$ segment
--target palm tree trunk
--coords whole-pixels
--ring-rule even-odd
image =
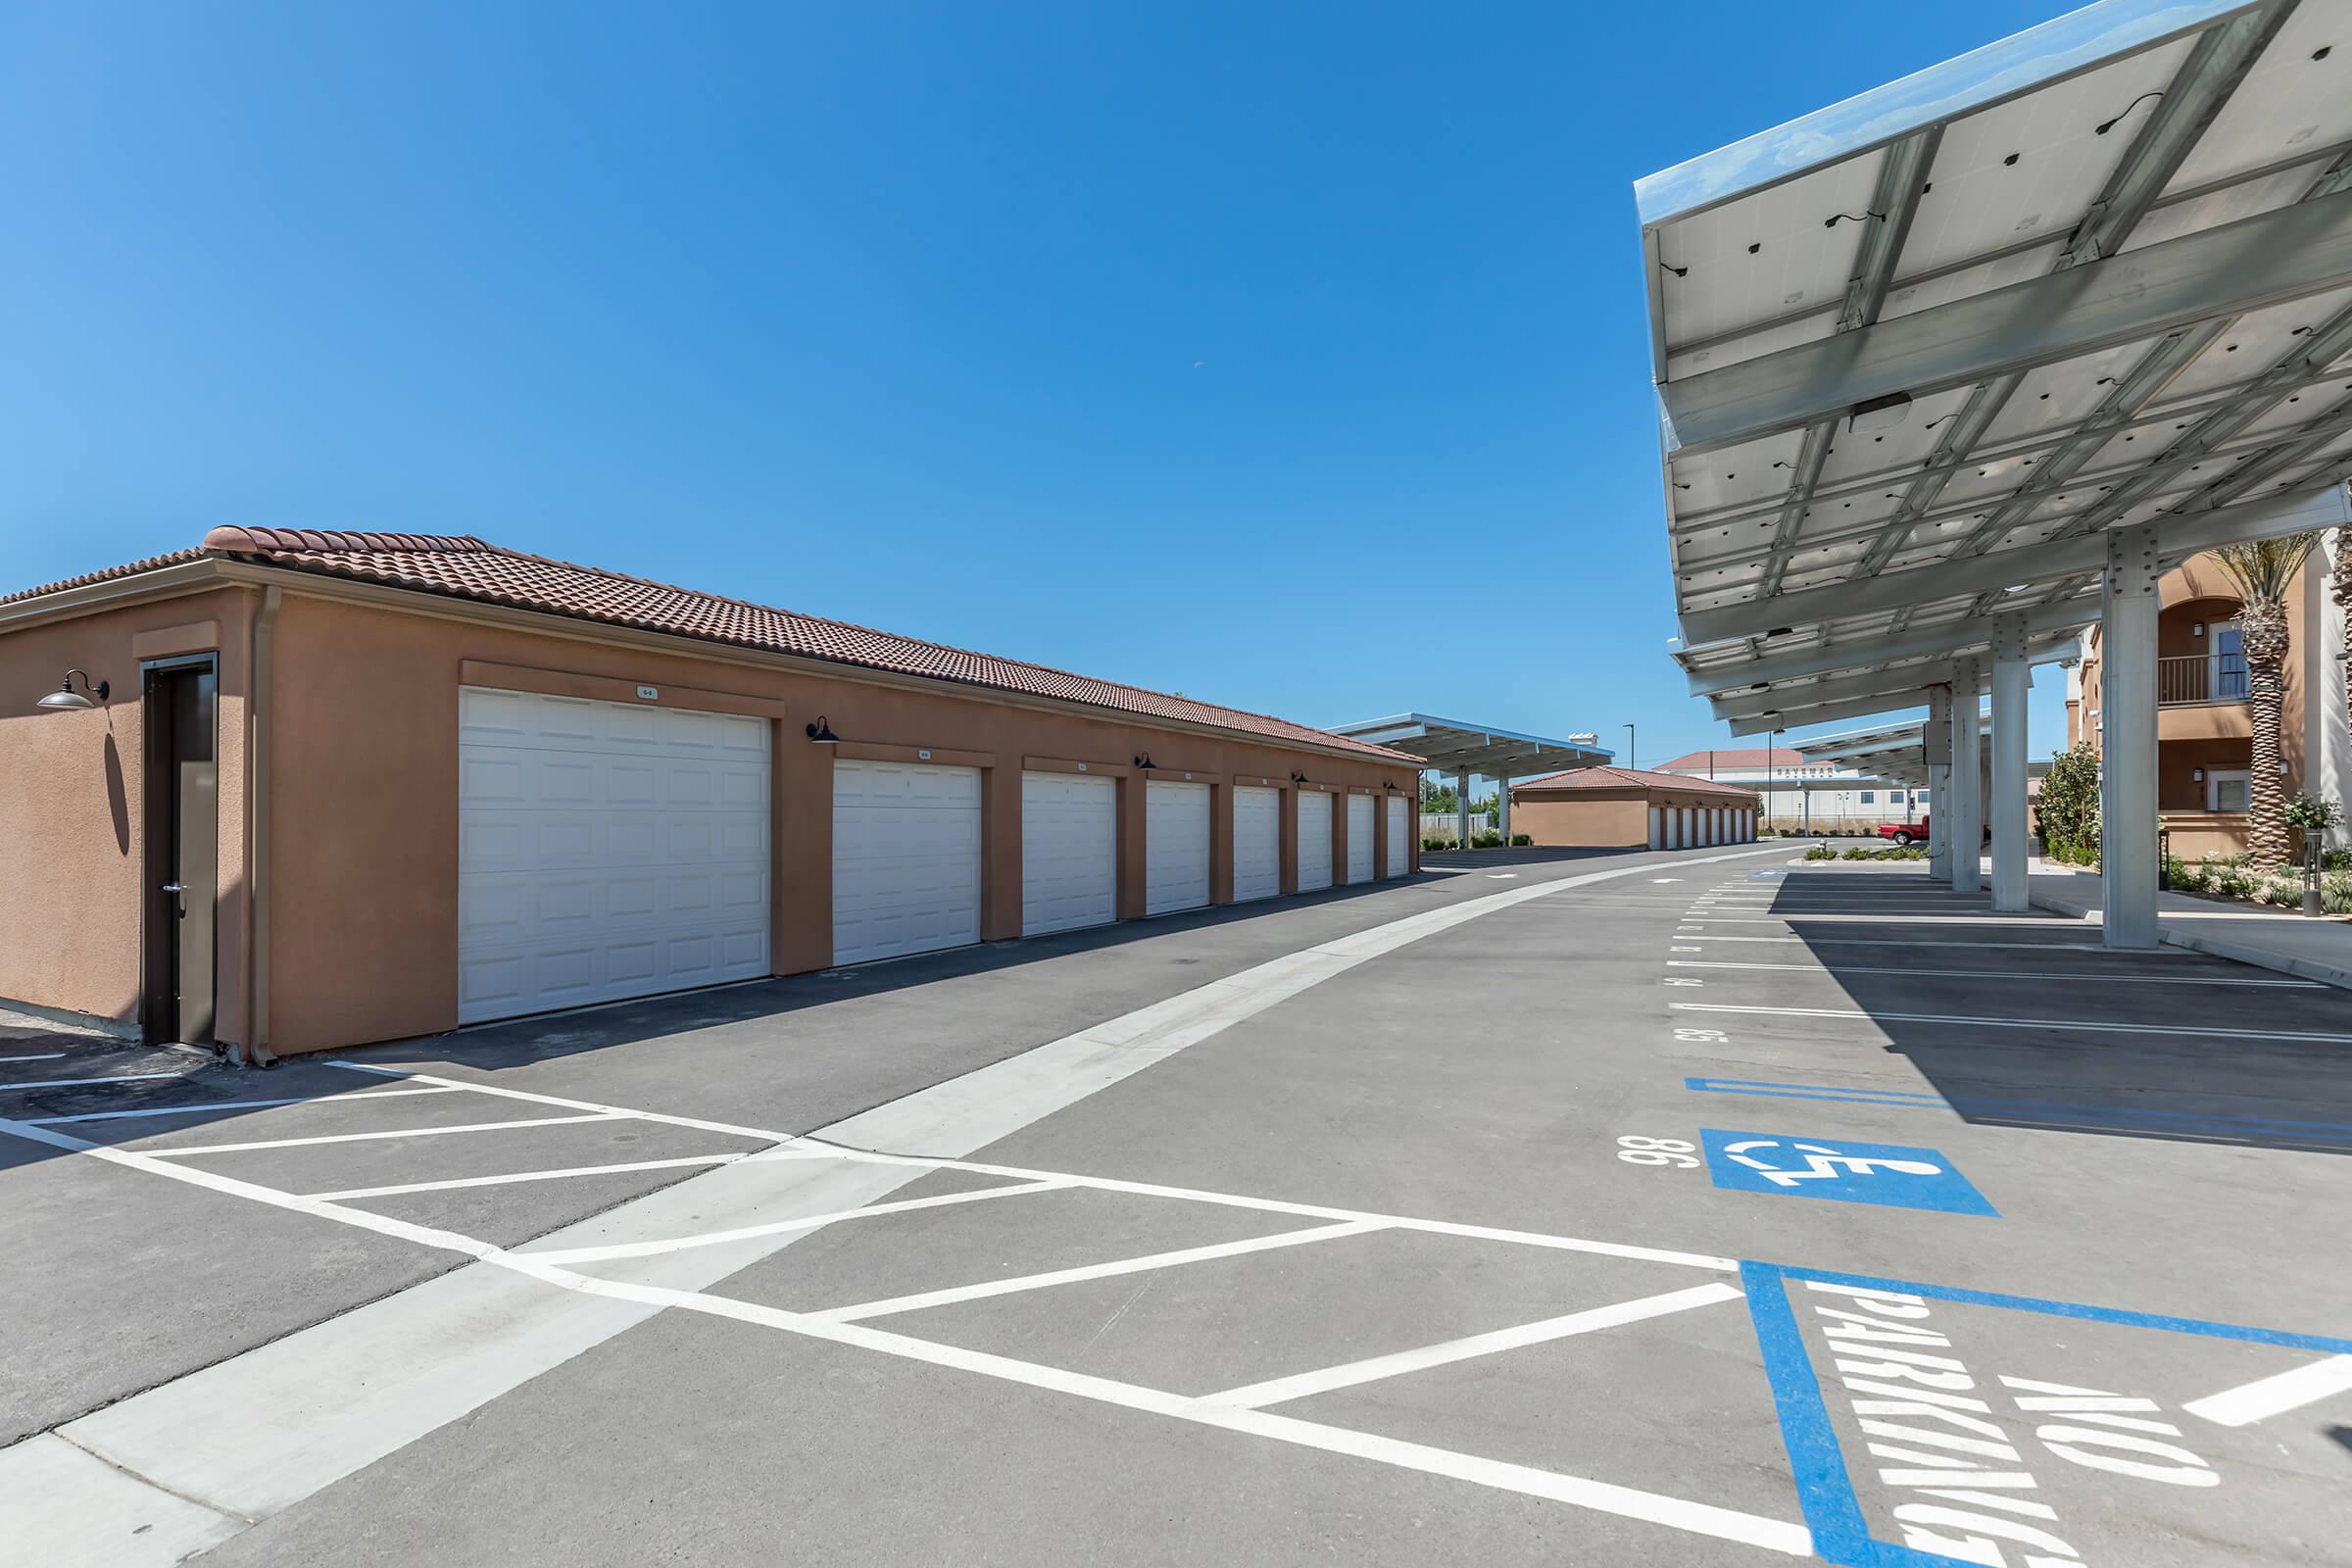
[[[2328,585],[2330,596],[2343,616],[2347,628],[2342,644],[2337,651],[2339,660],[2344,666],[2347,725],[2352,725],[2352,526],[2340,526],[2332,531],[2332,562],[2328,567]]]
[[[2248,697],[2251,733],[2249,796],[2249,853],[2253,867],[2273,870],[2287,864],[2289,840],[2280,768],[2280,755],[2284,663],[2289,642],[2283,604],[2246,603],[2241,611],[2241,634],[2248,666]]]

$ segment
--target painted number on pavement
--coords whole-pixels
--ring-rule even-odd
[[[1636,1165],[1691,1168],[1700,1163],[1692,1145],[1686,1141],[1656,1138],[1641,1135],[1630,1135],[1618,1139],[1619,1151],[1617,1157],[1622,1161]]]
[[[1720,1189],[1779,1196],[1792,1196],[1997,1217],[1996,1211],[1940,1152],[1931,1149],[1752,1132],[1700,1129],[1713,1185]]]

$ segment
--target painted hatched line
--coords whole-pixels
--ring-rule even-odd
[[[595,1278],[554,1265],[551,1254],[532,1256],[453,1232],[415,1224],[157,1159],[149,1154],[86,1143],[68,1134],[0,1118],[0,1131],[262,1202],[449,1250],[576,1293],[727,1317],[1113,1404],[1560,1501],[1797,1555],[1808,1553],[1812,1538],[1803,1526],[1578,1476],[1540,1470],[1264,1412],[1218,1406],[1188,1396],[702,1293]],[[867,1155],[868,1159],[955,1168],[966,1162]],[[1292,1207],[1252,1200],[1226,1199],[1252,1207]]]
[[[213,1111],[241,1110],[311,1104],[341,1104],[355,1102],[451,1093],[449,1089],[438,1087],[421,1087],[410,1089],[366,1090],[354,1093],[248,1101],[210,1102],[179,1105],[134,1108],[26,1119],[30,1125],[52,1126],[197,1114]]]
[[[1237,1241],[1191,1248],[1029,1275],[943,1289],[817,1311],[808,1315],[835,1321],[855,1321],[1056,1286],[1270,1250],[1371,1233],[1391,1228],[1380,1222],[1351,1221]]]
[[[2075,1117],[2094,1116],[2112,1124],[2134,1123],[2191,1131],[2231,1132],[2276,1138],[2298,1134],[2352,1134],[2352,1124],[2346,1124],[1983,1097],[1953,1096],[1863,1088],[1689,1077],[1684,1084],[1692,1091],[1884,1105],[1899,1108],[1930,1108],[1973,1111],[2028,1121],[2027,1112]]]
[[[198,1146],[144,1152],[158,1158],[180,1158],[228,1152],[509,1130],[539,1126],[552,1126],[630,1119],[624,1113],[601,1113],[444,1126],[413,1127],[339,1134]]]
[[[644,1257],[824,1226],[842,1221],[881,1216],[1068,1188],[1079,1184],[1076,1178],[1051,1177],[1005,1186],[877,1204],[760,1225],[675,1238],[531,1253],[518,1253],[534,1262],[573,1264]]]
[[[1943,1024],[1979,1027],[2213,1037],[2338,1044],[2352,1044],[2352,1035],[2318,1032],[2236,1029],[2192,1022],[2177,1024],[2133,1024],[2049,1018],[2020,1018],[1914,1013],[1878,1010],[1757,1006],[1738,1004],[1671,1003],[1675,1010],[1780,1016],[1814,1017]]]
[[[2352,1389],[2352,1354],[2337,1354],[2182,1404],[2181,1409],[2221,1426],[2242,1427]]]
[[[2323,990],[2320,982],[2285,979],[2247,979],[2196,976],[2154,976],[2084,971],[2036,971],[1947,969],[1911,966],[1870,966],[1669,959],[1669,967],[1805,972],[1832,978],[1843,974],[1874,974],[2012,979],[2044,979],[2113,983],[2153,983]]]
[[[24,1081],[0,1084],[0,1092],[36,1090],[53,1088],[100,1086],[124,1083],[185,1078],[188,1074],[180,1072],[154,1072],[108,1075],[97,1077]]]
[[[1203,1396],[1206,1403],[1254,1409],[1472,1358],[1666,1315],[1741,1297],[1740,1288],[1718,1282],[1637,1299],[1242,1387]]]
[[[560,1180],[577,1177],[727,1164],[750,1156],[744,1151],[721,1154],[685,1156],[610,1164],[515,1172],[486,1176],[459,1178],[313,1193],[305,1196],[326,1202],[410,1194]]]

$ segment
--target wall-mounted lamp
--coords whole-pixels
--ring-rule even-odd
[[[1391,792],[1396,791],[1399,787],[1393,781],[1384,780],[1384,789]]]
[[[2277,765],[2277,772],[2281,776],[2286,776],[2289,770],[2288,763],[2284,760],[2280,760]]]
[[[840,738],[831,730],[827,716],[820,714],[816,720],[806,726],[806,733],[812,743],[820,745],[831,745],[838,744]]]
[[[1152,760],[1148,752],[1134,758],[1134,764],[1137,768],[1148,771],[1153,769],[1156,765]]]
[[[2204,780],[2204,770],[2200,767],[2192,769],[2192,781],[2202,783]]]
[[[1290,777],[1293,783],[1302,784],[1307,782],[1307,776],[1301,771],[1294,770]]]
[[[76,668],[69,668],[59,689],[40,698],[35,705],[38,709],[48,710],[85,710],[108,699],[111,689],[110,683],[104,680],[92,683],[86,673]],[[77,693],[72,688],[76,675],[81,677],[84,693]]]
[[[2192,621],[2192,637],[2202,637],[2205,633],[2205,624],[2202,620]]]

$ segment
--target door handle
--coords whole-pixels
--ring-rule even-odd
[[[184,887],[182,883],[175,881],[163,884],[160,890],[169,894],[178,895],[184,891]]]

